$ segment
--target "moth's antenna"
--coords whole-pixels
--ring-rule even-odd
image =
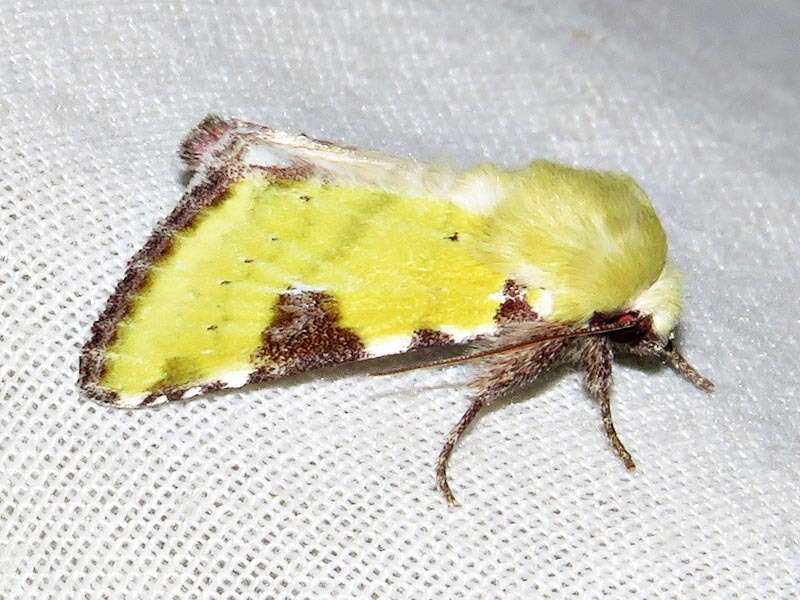
[[[545,342],[597,335],[630,329],[637,327],[641,324],[638,319],[627,323],[595,326],[590,326],[558,334],[544,335],[513,344],[466,355],[443,359],[406,367],[402,367],[373,373],[374,376],[381,376],[397,374],[416,370],[454,365],[490,356],[512,352],[527,348]]]

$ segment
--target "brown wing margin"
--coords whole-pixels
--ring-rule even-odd
[[[103,403],[121,405],[120,397],[116,392],[103,387],[101,383],[106,367],[106,352],[116,338],[119,325],[130,314],[135,296],[147,286],[152,267],[168,254],[174,243],[176,234],[193,226],[202,212],[224,200],[230,186],[248,174],[253,169],[241,161],[248,147],[248,138],[254,134],[253,126],[244,126],[236,121],[226,121],[215,115],[209,115],[198,124],[182,142],[179,153],[189,169],[195,176],[186,192],[172,212],[157,225],[144,245],[127,263],[125,274],[108,300],[105,307],[92,327],[89,339],[83,347],[79,362],[78,384],[88,397]],[[297,163],[290,168],[272,169],[260,167],[260,171],[272,172],[276,178],[308,176],[309,165]],[[165,396],[163,400],[179,398],[185,390],[163,390],[146,398],[136,405],[153,404],[159,396]],[[205,386],[207,391],[226,386],[221,382],[211,382]],[[260,131],[272,131],[261,127]]]
[[[79,365],[79,385],[90,398],[104,403],[119,404],[118,394],[102,386],[101,382],[106,366],[106,351],[116,338],[119,324],[126,318],[132,309],[134,297],[147,286],[151,268],[171,251],[177,233],[192,226],[201,212],[223,200],[231,183],[237,179],[236,174],[223,171],[211,171],[205,180],[191,188],[168,217],[158,224],[143,247],[128,262],[125,274],[108,300],[104,309],[92,327],[90,337],[82,350]]]

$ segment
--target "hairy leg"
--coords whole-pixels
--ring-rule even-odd
[[[653,340],[644,340],[635,346],[623,346],[624,349],[635,355],[651,358],[656,358],[666,363],[670,366],[680,375],[689,381],[696,387],[708,393],[714,391],[714,383],[710,380],[702,375],[675,349],[672,340],[665,345]]]
[[[665,352],[665,358],[668,364],[678,373],[689,381],[698,388],[706,392],[712,392],[714,388],[714,383],[702,375],[676,350],[670,346]]]
[[[483,406],[483,401],[479,398],[475,398],[469,408],[448,435],[445,444],[438,457],[436,468],[436,481],[438,487],[445,497],[449,506],[457,506],[458,502],[452,492],[448,482],[447,473],[447,465],[451,454],[456,444],[461,436],[475,418]]]
[[[437,484],[449,505],[454,506],[458,503],[448,483],[447,472],[448,461],[456,445],[464,432],[477,416],[481,408],[488,405],[517,387],[531,382],[556,362],[571,343],[562,339],[555,339],[507,354],[500,354],[483,359],[484,369],[472,383],[476,392],[471,405],[448,435],[446,442],[437,460],[436,475]],[[555,334],[568,331],[566,327],[538,322],[515,323],[482,349],[507,346],[525,339],[545,334]]]
[[[612,446],[629,471],[635,469],[635,463],[619,437],[614,426],[611,411],[610,395],[612,379],[612,370],[613,356],[610,341],[604,335],[585,339],[580,357],[585,371],[585,385],[590,395],[599,402],[603,424],[608,438]]]

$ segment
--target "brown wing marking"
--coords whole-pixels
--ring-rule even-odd
[[[495,321],[499,324],[505,324],[511,322],[536,321],[540,319],[529,303],[526,288],[513,280],[509,279],[505,283],[503,291],[504,300],[500,305],[495,315]]]
[[[455,339],[452,335],[439,331],[431,329],[417,329],[413,334],[408,350],[412,351],[422,349],[436,347],[447,346],[455,343]]]
[[[264,331],[262,345],[252,358],[257,368],[250,377],[249,383],[262,382],[328,365],[359,360],[367,357],[364,345],[354,332],[339,325],[339,314],[335,298],[324,292],[291,290],[280,295],[275,306],[275,317]]]

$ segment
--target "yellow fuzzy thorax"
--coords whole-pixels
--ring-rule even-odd
[[[530,288],[543,288],[552,294],[552,310],[548,319],[565,322],[585,322],[595,311],[603,312],[623,309],[657,280],[664,267],[667,254],[666,235],[653,208],[644,192],[630,177],[619,174],[576,169],[546,161],[536,161],[524,170],[508,173],[487,167],[484,174],[499,178],[505,194],[487,220],[485,241],[487,250],[500,260],[501,268]]]

